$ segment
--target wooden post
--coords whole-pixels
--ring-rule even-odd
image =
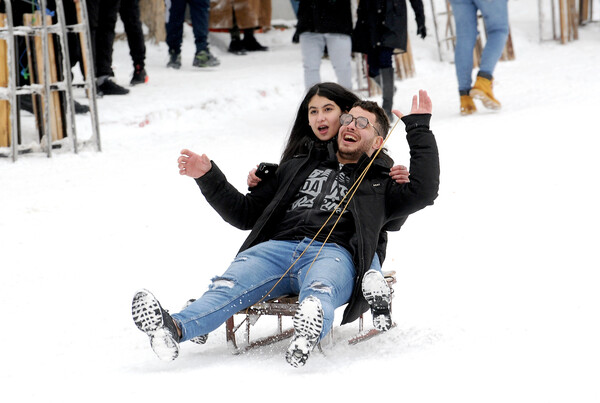
[[[507,60],[514,60],[515,56],[510,29],[509,28],[509,33],[503,52],[500,60],[506,61]]]
[[[560,31],[560,40],[562,44],[566,44],[568,37],[568,28],[567,13],[568,15],[567,6],[567,0],[559,0],[559,9]]]
[[[569,40],[578,40],[578,15],[575,0],[568,0],[568,5],[569,27]]]
[[[11,146],[10,112],[10,103],[6,100],[2,100],[0,103],[0,147],[7,147]],[[0,40],[0,87],[8,87],[8,78],[9,80],[7,45],[6,40]],[[0,27],[5,27],[6,16],[5,14],[0,14]]]
[[[155,44],[166,40],[165,4],[165,0],[140,0],[139,4],[140,12],[140,20],[147,26],[149,31],[148,35],[148,39],[152,39]]]
[[[87,80],[87,71],[88,73],[87,64],[88,64],[86,52],[84,50],[86,49],[85,38],[85,32],[80,32],[79,34],[81,53],[83,64],[83,75]],[[81,5],[78,0],[75,4],[76,8],[77,20],[78,24],[82,24],[82,16]],[[86,0],[81,0],[84,1]]]
[[[483,47],[482,38],[481,34],[479,34],[476,41],[473,53],[473,68],[478,68],[480,64],[481,58],[483,51]]]
[[[590,4],[589,0],[579,0],[579,25],[583,25],[588,22],[591,18],[591,13]]]
[[[401,80],[409,77],[413,77],[415,73],[415,68],[410,40],[407,36],[407,42],[406,51],[402,53],[398,53],[394,54],[394,58],[396,70],[396,76]]]
[[[52,141],[60,140],[64,137],[62,113],[60,97],[58,91],[51,91],[49,96],[50,118],[50,129]],[[37,84],[44,84],[44,78],[43,53],[42,40],[41,36],[36,36],[34,40],[35,66],[37,73]],[[48,47],[50,67],[50,84],[58,82],[58,74],[56,65],[54,45],[52,35],[48,33]],[[23,24],[26,26],[41,26],[42,24],[40,11],[33,14],[23,14]],[[47,25],[52,25],[51,17],[46,15],[46,21]],[[44,96],[41,102],[45,102]],[[30,63],[30,71],[32,67]]]

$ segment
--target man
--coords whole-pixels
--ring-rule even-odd
[[[294,367],[304,365],[312,349],[331,330],[335,309],[347,303],[341,324],[355,320],[372,305],[374,310],[389,309],[389,294],[385,294],[385,279],[368,270],[375,254],[381,229],[395,230],[394,223],[434,202],[439,187],[439,160],[435,138],[429,128],[431,101],[424,90],[413,98],[411,115],[404,117],[400,112],[394,111],[406,124],[411,152],[411,182],[399,185],[389,175],[389,158],[376,157],[369,169],[364,171],[384,141],[382,135],[388,132],[389,122],[384,111],[374,102],[359,100],[347,114],[341,116],[337,152],[322,150],[325,155],[309,155],[291,159],[281,164],[275,176],[248,194],[242,195],[229,183],[216,165],[205,156],[184,149],[178,160],[180,173],[194,178],[209,203],[229,223],[239,228],[252,230],[234,261],[223,275],[215,278],[205,294],[179,313],[170,316],[148,290],[142,290],[134,296],[132,307],[133,319],[137,326],[149,336],[153,350],[162,360],[176,359],[179,350],[178,343],[206,334],[215,329],[235,313],[263,299],[289,294],[299,294],[300,306],[293,320],[295,333],[286,353],[286,360]],[[366,171],[361,182],[356,181]],[[334,212],[334,219],[327,220]]]

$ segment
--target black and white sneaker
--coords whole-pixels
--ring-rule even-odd
[[[294,335],[286,353],[286,359],[288,363],[294,367],[299,367],[305,364],[311,352],[317,344],[323,325],[323,313],[321,303],[316,297],[310,296],[303,300],[300,304],[293,319]]]
[[[390,329],[392,325],[391,312],[390,313],[391,297],[391,290],[381,272],[374,270],[370,270],[363,276],[362,287],[363,295],[371,307],[371,312],[373,319],[374,328],[380,331],[386,331]]]
[[[137,328],[147,334],[150,339],[151,346],[154,351],[161,360],[171,361],[177,358],[179,353],[179,338],[176,326],[174,321],[167,311],[163,309],[158,301],[150,291],[143,289],[135,294],[132,303],[132,316]]]
[[[197,344],[205,344],[207,340],[208,336],[208,334],[204,334],[204,335],[197,336],[189,340],[190,341]],[[185,310],[189,305],[193,303],[196,299],[189,299],[184,305],[182,310]]]

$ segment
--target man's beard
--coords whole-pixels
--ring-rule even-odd
[[[340,147],[338,145],[338,155],[345,160],[356,161],[358,161],[360,157],[364,154],[368,154],[368,150],[369,152],[371,148],[371,145],[363,144],[361,148],[350,150],[344,150]]]
[[[347,151],[345,152],[340,149],[338,149],[338,155],[345,160],[356,161],[361,157],[364,152],[363,150],[359,150]]]

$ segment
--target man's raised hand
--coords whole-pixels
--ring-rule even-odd
[[[199,155],[187,149],[181,150],[181,154],[178,159],[178,166],[180,175],[185,175],[194,178],[198,178],[202,176],[208,172],[212,167],[210,160],[205,154]]]
[[[419,90],[419,94],[413,96],[411,110],[410,114],[432,114],[432,103],[430,98],[425,90]],[[398,110],[394,110],[392,111],[398,118],[402,118],[404,115]]]

